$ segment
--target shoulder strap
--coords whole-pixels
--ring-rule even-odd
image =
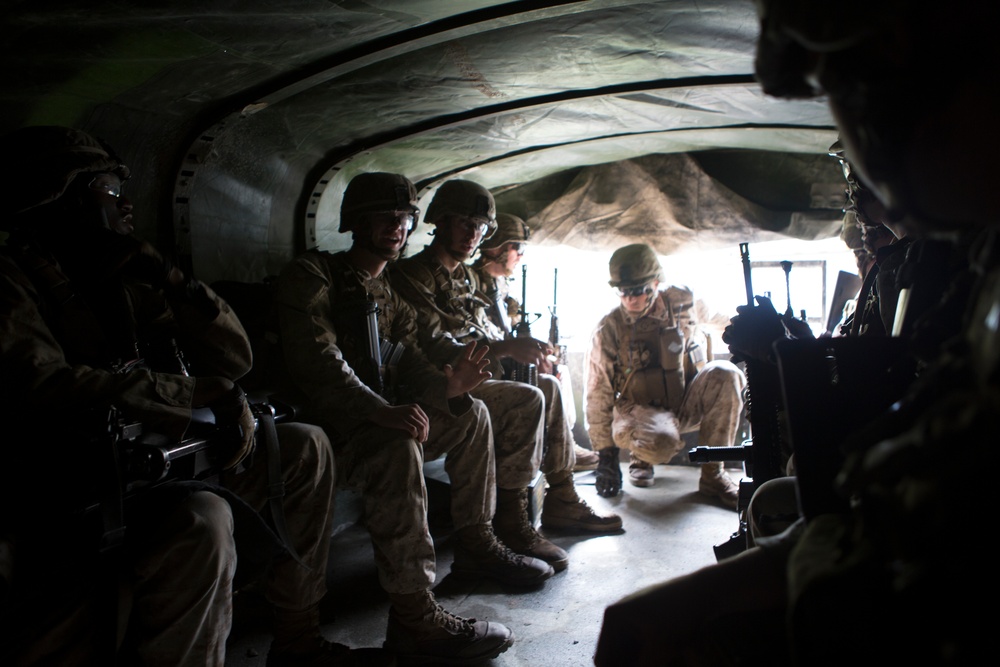
[[[265,446],[267,462],[267,489],[268,507],[275,531],[286,547],[293,558],[304,567],[308,567],[303,562],[297,553],[289,535],[282,502],[284,494],[284,485],[281,471],[280,446],[276,432],[274,408],[269,403],[251,404],[258,421],[257,439]]]

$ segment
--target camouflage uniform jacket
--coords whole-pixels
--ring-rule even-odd
[[[74,283],[53,258],[26,247],[0,254],[0,356],[4,380],[0,395],[10,414],[59,416],[114,404],[126,419],[140,422],[148,428],[179,440],[190,425],[195,378],[174,372],[153,372],[138,359],[143,341],[158,338],[176,338],[188,362],[198,375],[217,375],[236,380],[249,370],[252,360],[250,345],[242,326],[230,307],[206,286],[194,280],[185,293],[166,298],[163,293],[141,284],[121,284],[115,293],[127,307],[121,309],[122,318],[111,325],[99,315],[98,300]]]
[[[416,308],[422,344],[433,346],[435,340],[449,337],[463,344],[473,341],[479,342],[505,339],[504,332],[490,320],[486,309],[492,304],[482,290],[478,274],[469,265],[461,264],[450,273],[434,255],[433,249],[427,248],[416,255],[399,261],[392,269],[392,281],[402,296]],[[435,345],[431,356],[438,363],[450,363],[455,352],[444,346]],[[503,370],[497,361],[489,367],[495,379],[503,376]]]
[[[473,270],[479,279],[481,290],[491,304],[486,313],[491,321],[507,336],[512,335],[513,329],[519,320],[517,315],[520,309],[520,303],[509,295],[510,289],[510,280],[505,277],[494,277],[486,271],[482,257],[472,264]]]
[[[362,307],[370,301],[378,305],[378,335],[385,341],[405,346],[399,366],[398,382],[405,397],[449,413],[445,374],[428,361],[417,339],[418,321],[413,309],[391,288],[385,271],[376,278],[351,266],[344,251],[336,254],[315,250],[304,253],[286,267],[277,281],[275,299],[285,364],[295,384],[308,398],[308,409],[332,437],[337,433],[344,434],[367,422],[373,413],[390,402],[361,378],[371,364]],[[453,341],[442,341],[454,351],[457,347]]]
[[[674,327],[683,335],[683,373],[680,389],[696,375],[705,361],[706,338],[700,329],[698,311],[691,290],[682,286],[671,286],[661,291],[648,312],[637,317],[620,306],[601,319],[593,335],[586,368],[586,412],[589,434],[596,450],[614,446],[612,435],[613,412],[615,404],[627,387],[631,376],[659,364],[658,353],[653,344],[657,337],[655,332]],[[648,330],[652,335],[639,335],[642,330]],[[680,397],[672,396],[672,402],[678,402]]]
[[[873,335],[880,336],[889,335],[893,327],[898,296],[898,290],[896,286],[896,277],[912,239],[904,238],[876,250],[876,260],[866,276],[860,292],[859,301],[856,311],[842,329],[842,335],[859,336]]]

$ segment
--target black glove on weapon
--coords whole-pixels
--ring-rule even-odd
[[[773,345],[776,340],[787,338],[814,338],[813,334],[806,323],[793,317],[779,315],[768,297],[756,296],[757,306],[737,306],[737,317],[732,318],[722,335],[722,341],[729,345],[733,363],[753,359],[775,364]]]
[[[237,466],[253,453],[255,446],[255,435],[257,423],[243,391],[238,385],[234,385],[233,391],[208,406],[215,416],[216,426],[222,431],[225,445],[217,457],[224,470],[229,470]]]
[[[602,497],[613,497],[621,493],[622,481],[622,476],[619,459],[619,447],[611,447],[599,451],[599,462],[595,473],[596,477],[595,486],[598,494]]]

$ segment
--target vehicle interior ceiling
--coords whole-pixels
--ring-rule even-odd
[[[55,124],[79,127],[111,142],[137,176],[128,184],[138,234],[174,252],[182,265],[202,280],[256,281],[277,273],[295,254],[313,246],[334,250],[350,245],[350,236],[337,233],[339,196],[352,176],[369,170],[403,173],[418,185],[423,210],[437,186],[448,178],[469,178],[493,190],[500,210],[522,216],[533,231],[532,244],[609,252],[626,243],[647,242],[664,256],[780,239],[827,240],[840,234],[844,186],[839,167],[826,151],[838,136],[824,99],[781,101],[764,96],[753,76],[759,20],[751,0],[489,2],[477,0],[392,0],[191,2],[186,0],[161,7],[119,2],[13,3],[3,13],[4,133],[22,125]],[[421,248],[429,229],[420,224],[410,247]]]

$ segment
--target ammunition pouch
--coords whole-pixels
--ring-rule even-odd
[[[682,404],[685,390],[685,342],[683,334],[678,327],[662,327],[658,332],[656,349],[659,363],[644,368],[633,370],[626,380],[625,385],[620,393],[621,397],[640,405],[659,407],[676,413]]]

